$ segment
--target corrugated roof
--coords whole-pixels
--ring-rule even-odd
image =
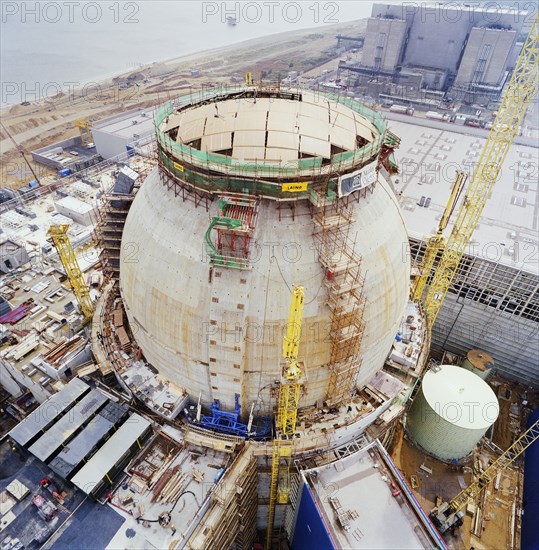
[[[150,422],[134,412],[129,418],[93,456],[77,474],[73,477],[71,481],[84,492],[88,495],[113,468],[136,441],[150,426]]]
[[[93,389],[90,393],[81,399],[67,414],[62,417],[45,432],[28,450],[43,462],[47,461],[78,429],[82,427],[87,420],[108,401],[108,398],[98,390]]]
[[[45,428],[50,424],[77,400],[90,391],[90,387],[80,379],[74,377],[67,386],[60,391],[54,394],[14,428],[10,431],[9,436],[21,445],[25,446],[32,440]]]

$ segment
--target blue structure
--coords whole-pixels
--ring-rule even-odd
[[[523,510],[521,536],[521,550],[539,550],[539,528],[537,524],[539,516],[539,440],[536,440],[525,452],[524,482],[523,505]],[[536,409],[530,416],[528,420],[528,428],[535,422],[539,420],[539,409]]]
[[[199,422],[192,418],[186,412],[186,416],[189,422],[200,427],[218,432],[246,438],[251,437],[254,439],[262,439],[268,436],[271,430],[271,425],[269,421],[263,424],[261,430],[254,426],[249,433],[246,424],[239,422],[239,417],[241,408],[239,402],[239,394],[235,394],[235,407],[234,412],[230,412],[222,411],[220,401],[216,399],[211,406],[211,416],[202,416]]]
[[[317,550],[336,550],[312,495],[309,486],[304,483],[298,513],[292,546],[292,550],[316,549]]]

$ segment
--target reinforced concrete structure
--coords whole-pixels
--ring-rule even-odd
[[[466,101],[475,101],[498,97],[515,62],[519,49],[517,40],[528,15],[526,11],[486,4],[482,6],[473,4],[396,4],[374,3],[372,10],[372,17],[368,19],[361,62],[355,65],[341,63],[340,68],[359,79],[385,78],[403,85],[411,86],[419,82],[421,87],[437,91],[449,91],[450,95]]]
[[[124,227],[120,272],[120,288],[126,313],[144,357],[165,377],[184,387],[192,398],[208,406],[217,399],[225,409],[232,410],[237,396],[244,412],[254,404],[257,413],[270,414],[274,406],[273,382],[279,378],[280,334],[286,323],[291,286],[300,282],[307,290],[300,356],[305,365],[307,381],[300,402],[303,407],[324,400],[337,403],[349,398],[356,385],[363,387],[384,364],[407,300],[409,261],[401,252],[407,236],[383,161],[397,143],[378,114],[356,102],[304,91],[287,92],[246,89],[235,92],[210,91],[180,98],[176,104],[168,103],[156,111],[159,169],[148,176],[132,204]]]

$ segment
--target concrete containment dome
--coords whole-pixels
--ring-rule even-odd
[[[425,451],[443,460],[461,459],[471,453],[481,438],[497,419],[499,412],[499,405],[495,394],[486,382],[471,372],[460,367],[452,365],[445,365],[431,369],[426,374],[408,414],[407,421],[407,430],[412,437]]]
[[[322,94],[245,89],[233,92],[213,90],[182,97],[157,109],[156,124],[159,168],[147,177],[131,206],[123,232],[120,277],[120,288],[129,323],[146,360],[164,376],[185,388],[194,401],[201,395],[204,405],[219,400],[224,409],[232,409],[237,398],[244,412],[255,402],[255,413],[269,413],[275,405],[275,383],[281,376],[283,331],[286,326],[293,284],[306,288],[299,356],[305,367],[300,406],[314,405],[319,399],[338,404],[350,396],[356,385],[364,386],[383,365],[407,302],[410,267],[405,226],[390,182],[390,154],[397,138],[388,132],[381,115],[346,97],[336,101]]]

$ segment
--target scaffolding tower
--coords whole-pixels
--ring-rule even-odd
[[[99,218],[95,230],[96,239],[101,250],[100,257],[105,275],[113,280],[118,281],[120,272],[120,260],[121,244],[123,231],[129,210],[135,197],[135,194],[123,194],[107,193],[103,196],[99,212]],[[136,251],[126,250],[127,255]]]
[[[328,304],[331,311],[330,337],[331,347],[329,367],[330,375],[326,397],[328,404],[336,406],[352,396],[356,379],[361,365],[360,352],[365,325],[363,318],[366,301],[364,293],[364,280],[361,269],[361,256],[355,252],[355,244],[350,237],[350,231],[353,221],[352,213],[340,199],[331,204],[322,206],[314,215],[314,228],[313,235],[318,257],[325,274],[324,281],[328,294]]]

